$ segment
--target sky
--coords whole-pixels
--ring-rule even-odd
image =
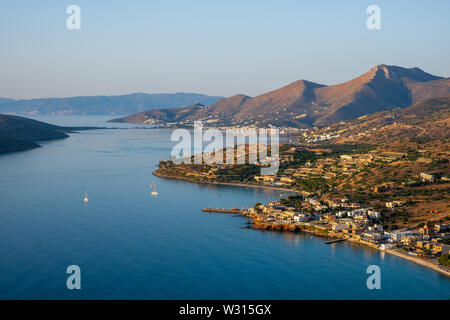
[[[423,1],[389,0],[302,1],[298,0],[250,0],[204,1],[200,0],[178,1],[48,0],[37,1],[29,0],[0,0],[0,97],[19,99],[97,95],[113,95],[137,92],[154,93],[191,92],[225,96],[241,93],[253,96],[284,86],[291,82],[302,79],[329,85],[347,81],[366,72],[378,64],[418,67],[429,73],[446,77],[450,77],[450,0]],[[381,30],[369,30],[365,24],[369,15],[365,12],[369,5],[378,5],[381,11]],[[70,30],[65,26],[69,15],[65,12],[69,5],[78,5],[81,10],[81,30]]]

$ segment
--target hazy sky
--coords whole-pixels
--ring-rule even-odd
[[[361,0],[323,1],[207,0],[162,1],[62,0],[46,1],[0,0],[0,97],[18,98],[59,97],[82,95],[107,95],[137,92],[155,93],[166,92],[192,92],[227,96],[243,93],[253,96],[282,86],[296,80],[303,79],[325,84],[333,84],[348,80],[365,72],[377,64],[394,64],[407,67],[417,66],[435,75],[450,77],[450,0],[420,1],[367,1]],[[73,3],[81,8],[81,30],[70,31],[66,27],[66,8]],[[371,3],[381,7],[381,30],[368,30],[366,9]]]

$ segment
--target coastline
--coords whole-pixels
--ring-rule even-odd
[[[450,271],[448,271],[429,261],[424,260],[411,256],[401,253],[394,249],[388,249],[384,251],[382,251],[396,256],[400,258],[402,258],[411,262],[413,262],[422,266],[433,270],[449,277],[450,277]]]
[[[378,246],[362,241],[358,241],[350,238],[346,238],[334,233],[325,234],[315,231],[304,229],[296,226],[288,225],[258,225],[250,216],[242,214],[246,217],[253,223],[251,228],[259,230],[270,230],[278,232],[303,232],[311,234],[315,236],[337,239],[344,239],[349,241],[352,243],[361,245],[375,249],[381,252],[385,252],[390,254],[433,270],[449,277],[450,277],[450,271],[444,270],[434,263],[401,253],[394,249],[381,250]],[[173,176],[162,174],[154,170],[153,175],[158,177],[198,183],[205,184],[234,186],[239,187],[245,187],[264,188],[266,189],[300,194],[298,191],[294,190],[268,186],[239,183],[213,182],[199,181],[183,177]]]
[[[391,249],[383,250],[378,246],[365,241],[357,240],[351,238],[347,238],[333,232],[325,234],[320,232],[301,228],[297,226],[287,225],[274,225],[276,224],[269,225],[265,224],[261,225],[257,223],[256,224],[250,216],[244,215],[252,221],[252,228],[259,230],[269,230],[277,232],[302,232],[310,234],[319,237],[333,239],[340,239],[348,241],[354,244],[372,248],[381,252],[385,252],[390,254],[417,264],[422,266],[433,270],[449,277],[450,277],[450,267],[448,271],[447,269],[441,268],[436,264],[416,257],[410,256],[399,251],[395,249]]]

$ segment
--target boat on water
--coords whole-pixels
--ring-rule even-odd
[[[88,200],[88,195],[86,191],[84,198],[84,202],[86,203],[90,200]]]

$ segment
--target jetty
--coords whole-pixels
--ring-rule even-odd
[[[243,214],[244,212],[244,210],[241,210],[237,208],[226,209],[218,208],[203,208],[202,211],[205,212],[212,212],[221,213],[238,214]]]

